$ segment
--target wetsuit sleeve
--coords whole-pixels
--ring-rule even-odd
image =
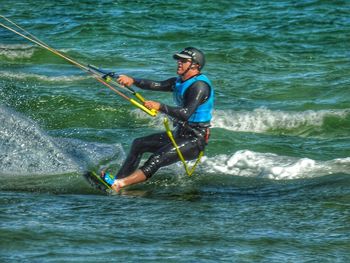
[[[134,85],[142,89],[158,91],[166,91],[170,92],[174,89],[176,81],[176,77],[161,81],[155,81],[144,79],[134,79]]]
[[[160,111],[170,116],[182,121],[187,121],[197,108],[202,104],[209,98],[210,94],[210,89],[209,85],[205,82],[201,81],[196,81],[187,89],[184,95],[184,103],[183,107],[174,107],[163,104],[161,104]]]

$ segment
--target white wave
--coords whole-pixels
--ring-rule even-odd
[[[289,130],[307,126],[320,127],[323,125],[326,117],[331,117],[346,118],[350,113],[350,109],[336,110],[318,110],[320,111],[311,110],[300,112],[274,111],[264,108],[259,108],[252,111],[217,110],[213,112],[212,128],[220,128],[232,131],[262,133],[270,130],[281,129]],[[150,126],[155,127],[162,128],[163,124],[163,118],[158,118],[165,116],[160,113],[158,117],[154,118],[150,117]],[[150,116],[137,109],[133,110],[134,117],[142,120]]]
[[[0,47],[0,56],[3,56],[9,59],[13,60],[21,58],[30,58],[32,57],[34,53],[36,48],[34,46],[26,44],[1,44]]]
[[[274,111],[264,108],[260,108],[252,111],[218,110],[214,112],[212,123],[213,127],[227,129],[227,130],[245,132],[265,132],[272,129],[292,129],[304,126],[315,126],[319,127],[323,125],[325,117],[332,116],[343,118],[350,114],[350,109],[340,110],[324,110],[316,111],[312,110],[301,112]]]
[[[250,177],[262,177],[276,180],[287,179],[311,178],[326,175],[340,173],[350,174],[350,157],[325,161],[318,161],[307,158],[303,158],[299,159],[294,157],[282,156],[270,153],[259,153],[246,150],[241,150],[230,156],[226,155],[221,155],[209,158],[207,157],[203,157],[200,169],[208,173],[216,173],[239,176]]]
[[[43,48],[36,45],[24,44],[0,44],[0,56],[3,56],[11,60],[19,59],[23,58],[27,59],[32,57],[36,51]],[[63,53],[67,53],[71,51],[76,51],[73,49],[65,48],[57,50]]]
[[[11,79],[20,80],[34,79],[37,80],[49,82],[72,82],[86,80],[84,79],[91,78],[88,76],[79,76],[75,75],[67,76],[49,76],[37,74],[27,73],[17,73],[2,71],[0,71],[0,77]]]

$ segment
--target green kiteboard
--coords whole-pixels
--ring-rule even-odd
[[[96,172],[92,171],[89,171],[83,174],[85,178],[92,187],[103,192],[109,192],[109,190],[114,190],[104,181],[103,181],[101,177]]]

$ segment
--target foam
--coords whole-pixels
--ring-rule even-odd
[[[61,138],[54,138],[55,142],[60,145],[61,149],[78,163],[82,170],[86,170],[93,165],[94,167],[99,165],[101,161],[109,161],[107,166],[114,165],[121,165],[121,161],[125,159],[125,151],[120,143],[110,144],[91,142],[82,141],[77,139]]]
[[[1,44],[0,47],[0,56],[3,56],[11,60],[13,60],[23,58],[30,58],[33,56],[36,49],[34,46],[26,44]]]
[[[262,133],[270,130],[279,129],[285,129],[289,130],[304,126],[314,126],[319,127],[323,125],[325,117],[332,116],[341,118],[345,118],[350,113],[350,109],[340,110],[324,110],[316,111],[312,110],[297,112],[279,111],[281,110],[274,111],[264,108],[259,108],[252,111],[218,110],[214,112],[213,117],[212,125],[217,128],[221,128],[233,131]]]
[[[21,174],[32,174],[51,173],[55,174],[60,173],[67,173],[79,170],[78,169],[78,165],[61,151],[55,144],[34,122],[15,112],[5,107],[0,107],[0,120],[2,127],[0,130],[1,137],[0,152],[1,152],[0,165],[1,169],[0,174],[12,174],[16,175]]]
[[[212,128],[220,128],[232,131],[241,132],[245,132],[264,133],[270,131],[281,129],[286,130],[291,130],[306,126],[321,127],[324,123],[325,117],[331,117],[346,118],[350,113],[350,109],[336,110],[322,110],[316,111],[312,110],[297,112],[280,111],[280,110],[275,111],[264,108],[259,108],[252,111],[217,110],[213,112]],[[150,122],[149,125],[155,127],[162,128],[163,124],[162,118],[150,118]],[[135,108],[132,112],[135,118],[142,119],[149,117],[147,114]]]
[[[36,45],[26,44],[0,44],[0,56],[3,56],[10,60],[23,59],[28,59],[33,57],[35,52],[39,50],[43,50],[43,48]],[[75,49],[64,48],[59,50],[59,51],[63,53],[67,53],[74,50]]]
[[[251,177],[259,177],[272,179],[276,180],[289,179],[312,178],[332,174],[341,173],[350,174],[350,158],[343,158],[326,161],[318,161],[307,158],[298,158],[278,155],[270,153],[260,153],[247,150],[242,150],[230,155],[219,155],[211,158],[203,157],[201,167],[200,169],[208,173],[218,173],[228,175]]]
[[[89,143],[74,139],[69,139],[53,138],[40,129],[36,123],[22,115],[4,106],[0,106],[0,120],[1,124],[0,135],[0,175],[54,175],[81,172],[91,165],[97,165],[100,161],[108,159],[112,157],[114,158],[123,153],[121,145],[110,145],[99,143]]]
[[[152,127],[156,127],[162,129],[164,129],[163,122],[163,118],[161,117],[166,117],[166,115],[164,115],[160,112],[157,113],[159,114],[155,117],[153,117],[146,113],[140,109],[133,108],[131,111],[132,116],[137,119],[147,119],[148,123],[148,125]]]
[[[54,82],[52,83],[61,82],[72,82],[85,80],[90,77],[88,75],[80,76],[75,75],[67,76],[49,76],[37,74],[27,73],[20,72],[22,73],[16,73],[4,71],[0,71],[0,77],[18,80],[26,80],[30,79],[48,82]]]

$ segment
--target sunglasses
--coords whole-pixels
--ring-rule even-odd
[[[177,61],[182,63],[186,63],[192,61],[190,59],[182,58],[178,58]]]

